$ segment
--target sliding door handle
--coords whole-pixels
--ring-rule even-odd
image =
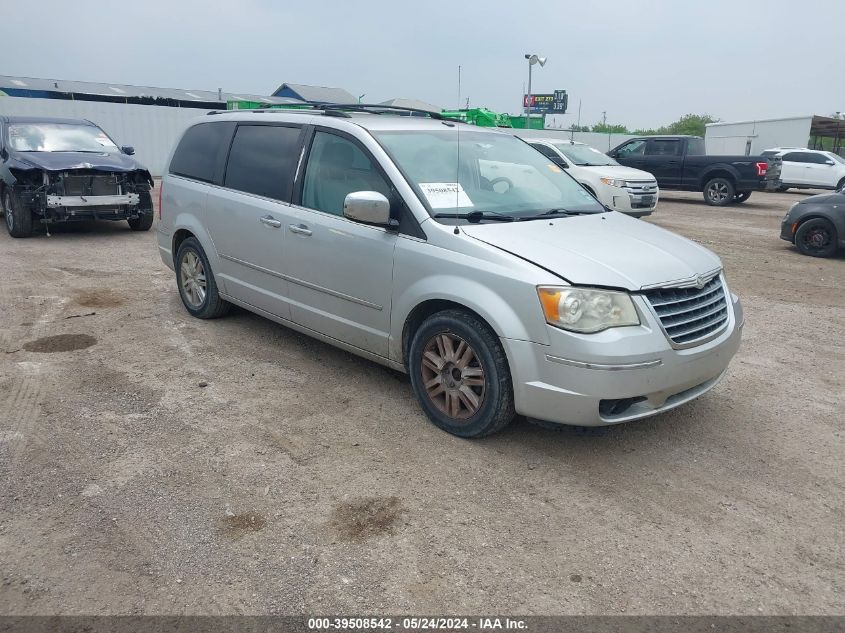
[[[270,214],[259,219],[261,223],[274,228],[279,228],[282,226],[282,222],[273,218]]]

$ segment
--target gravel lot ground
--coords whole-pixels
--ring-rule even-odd
[[[460,440],[438,430],[424,419],[405,377],[244,312],[210,323],[190,318],[180,304],[172,274],[158,259],[154,231],[140,234],[110,223],[55,229],[52,236],[15,241],[2,231],[0,244],[0,614],[428,613],[845,614],[843,403],[845,399],[845,255],[827,261],[804,257],[778,238],[779,223],[789,204],[807,194],[756,194],[744,205],[720,210],[703,205],[700,194],[665,193],[652,220],[704,244],[722,256],[733,291],[743,298],[747,318],[743,346],[725,380],[704,398],[662,416],[601,431],[543,429],[523,421],[481,442]]]

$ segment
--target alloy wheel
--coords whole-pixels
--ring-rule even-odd
[[[425,346],[421,360],[421,376],[426,393],[431,402],[444,414],[455,420],[467,420],[477,413],[483,404],[486,388],[485,371],[475,350],[463,339],[452,333],[441,332],[432,337]]]
[[[180,281],[185,299],[193,308],[200,308],[203,304],[205,300],[207,292],[207,282],[203,263],[196,253],[190,250],[186,250],[180,265]]]
[[[808,250],[819,251],[823,250],[830,244],[831,236],[827,229],[820,227],[808,232],[804,237],[803,241]]]
[[[722,202],[728,198],[728,187],[725,183],[719,182],[715,182],[710,185],[708,192],[710,199],[716,202]]]

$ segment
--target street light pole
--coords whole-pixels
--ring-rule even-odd
[[[531,97],[532,91],[531,87],[532,79],[532,66],[539,63],[541,67],[547,62],[547,58],[539,56],[535,54],[525,54],[525,58],[528,62],[529,73],[528,78],[528,87],[526,99],[525,110],[526,114],[525,127],[527,129],[529,128],[531,104]]]
[[[532,64],[530,60],[531,56],[526,53],[526,58],[530,59],[529,60],[528,65],[529,74],[528,72],[528,83],[526,103],[526,111],[525,128],[529,129],[530,112],[531,104],[531,97],[532,89],[531,85],[532,81]]]

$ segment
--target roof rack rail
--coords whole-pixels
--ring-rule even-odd
[[[431,118],[441,120],[447,118],[439,113],[427,110],[417,108],[377,104],[333,104],[323,103],[321,104],[313,104],[315,109],[319,109],[323,110],[328,109],[339,111],[359,111],[380,114],[406,112],[422,114]]]
[[[236,112],[271,113],[299,113],[308,114],[321,113],[327,116],[350,118],[349,112],[365,112],[375,114],[395,114],[406,112],[410,115],[417,113],[438,120],[446,120],[452,122],[461,122],[457,119],[450,118],[436,112],[416,108],[376,104],[340,104],[319,103],[315,104],[304,104],[300,107],[294,108],[260,108],[240,110],[211,110],[206,115],[226,114]]]

